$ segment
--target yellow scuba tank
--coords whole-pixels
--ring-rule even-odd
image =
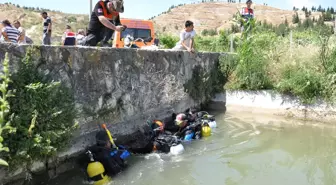
[[[94,185],[105,185],[107,184],[112,180],[106,175],[104,167],[100,162],[96,161],[94,161],[93,156],[90,150],[86,153],[89,155],[90,161],[90,162],[87,167],[87,173],[90,179],[90,180],[94,181]]]
[[[209,123],[204,123],[202,126],[202,130],[201,131],[202,137],[209,137],[211,134],[211,129],[209,125],[207,124]]]

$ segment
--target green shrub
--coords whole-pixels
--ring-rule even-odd
[[[297,67],[289,66],[284,69],[280,83],[277,86],[277,90],[282,93],[292,94],[299,97],[302,102],[305,103],[313,103],[318,97],[322,97],[323,95],[323,84],[324,80],[322,74],[307,68],[301,67]]]
[[[77,22],[77,18],[74,16],[70,16],[68,19],[68,23],[76,23]]]
[[[175,47],[176,43],[179,41],[179,37],[173,36],[166,34],[162,34],[164,35],[159,35],[160,42],[163,46],[166,49],[170,49],[174,47]]]
[[[201,31],[201,35],[204,36],[208,36],[208,31],[209,30],[205,29]]]
[[[224,79],[229,80],[234,71],[235,71],[238,64],[238,61],[239,59],[237,55],[232,54],[228,55],[228,54],[219,57],[220,70],[222,73],[224,77]]]
[[[210,36],[214,36],[217,35],[217,31],[214,29],[210,29],[208,32],[209,37]]]
[[[199,51],[219,52],[227,52],[229,49],[229,37],[225,32],[221,31],[219,35],[220,36],[216,36],[206,37],[196,36],[194,40],[195,42],[195,48]],[[236,45],[233,46],[236,47]]]
[[[11,116],[9,115],[10,107],[9,103],[7,99],[11,97],[12,96],[12,92],[8,89],[9,84],[11,83],[9,69],[9,64],[8,53],[6,53],[5,58],[3,62],[3,73],[1,76],[1,81],[0,90],[1,94],[0,101],[1,105],[0,106],[0,153],[3,152],[8,152],[11,150],[3,145],[4,139],[1,135],[5,132],[11,133],[17,131],[11,125]],[[8,166],[8,162],[1,158],[2,156],[1,154],[0,157],[0,165]]]
[[[11,122],[16,129],[16,134],[3,134],[5,146],[10,146],[10,151],[5,157],[13,166],[20,165],[24,162],[30,162],[34,160],[43,160],[54,155],[66,146],[75,128],[74,119],[76,115],[73,96],[70,90],[61,85],[60,82],[51,82],[47,80],[46,76],[40,74],[32,61],[33,50],[31,48],[27,53],[17,73],[13,74],[11,88],[15,91],[14,96],[9,99],[10,106],[11,108],[9,114],[13,115]]]

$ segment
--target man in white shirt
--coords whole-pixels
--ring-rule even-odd
[[[188,21],[185,22],[185,28],[180,34],[180,40],[173,49],[174,50],[186,50],[193,53],[194,51],[194,38],[196,35],[196,31],[195,33],[193,22],[188,20]]]
[[[26,44],[26,35],[25,30],[21,25],[21,23],[17,20],[15,20],[14,23],[14,27],[19,30],[20,34],[19,38],[18,39],[18,43],[21,44]]]

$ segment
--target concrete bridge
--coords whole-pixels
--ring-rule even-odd
[[[75,156],[87,147],[94,144],[94,135],[98,128],[98,124],[107,123],[110,130],[118,141],[131,147],[143,147],[149,138],[143,125],[149,117],[162,118],[174,112],[182,111],[190,107],[198,107],[211,99],[216,84],[220,81],[217,76],[218,70],[219,56],[225,54],[213,53],[200,53],[192,54],[182,51],[156,50],[156,51],[124,49],[78,47],[38,46],[0,44],[0,61],[4,59],[5,53],[9,52],[11,71],[14,73],[29,47],[35,48],[33,57],[41,73],[48,75],[55,81],[60,81],[73,90],[80,128],[73,136],[73,145],[62,153],[57,154],[60,161]],[[24,175],[23,170],[14,173],[0,172],[0,181],[5,183],[9,180],[22,179]],[[34,162],[31,171],[52,170],[45,167],[45,162]],[[63,172],[57,169],[49,174],[55,174]]]

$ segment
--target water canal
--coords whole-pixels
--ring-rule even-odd
[[[164,185],[253,185],[309,185],[329,185],[336,184],[336,125],[311,122],[302,122],[258,115],[254,115],[244,112],[229,112],[223,113],[215,113],[218,127],[211,137],[185,144],[186,151],[181,156],[176,156],[153,154],[135,156],[129,161],[130,167],[124,172],[113,179],[113,185],[155,185],[159,184]],[[44,184],[55,185],[75,185],[88,184],[81,170],[74,170]]]

